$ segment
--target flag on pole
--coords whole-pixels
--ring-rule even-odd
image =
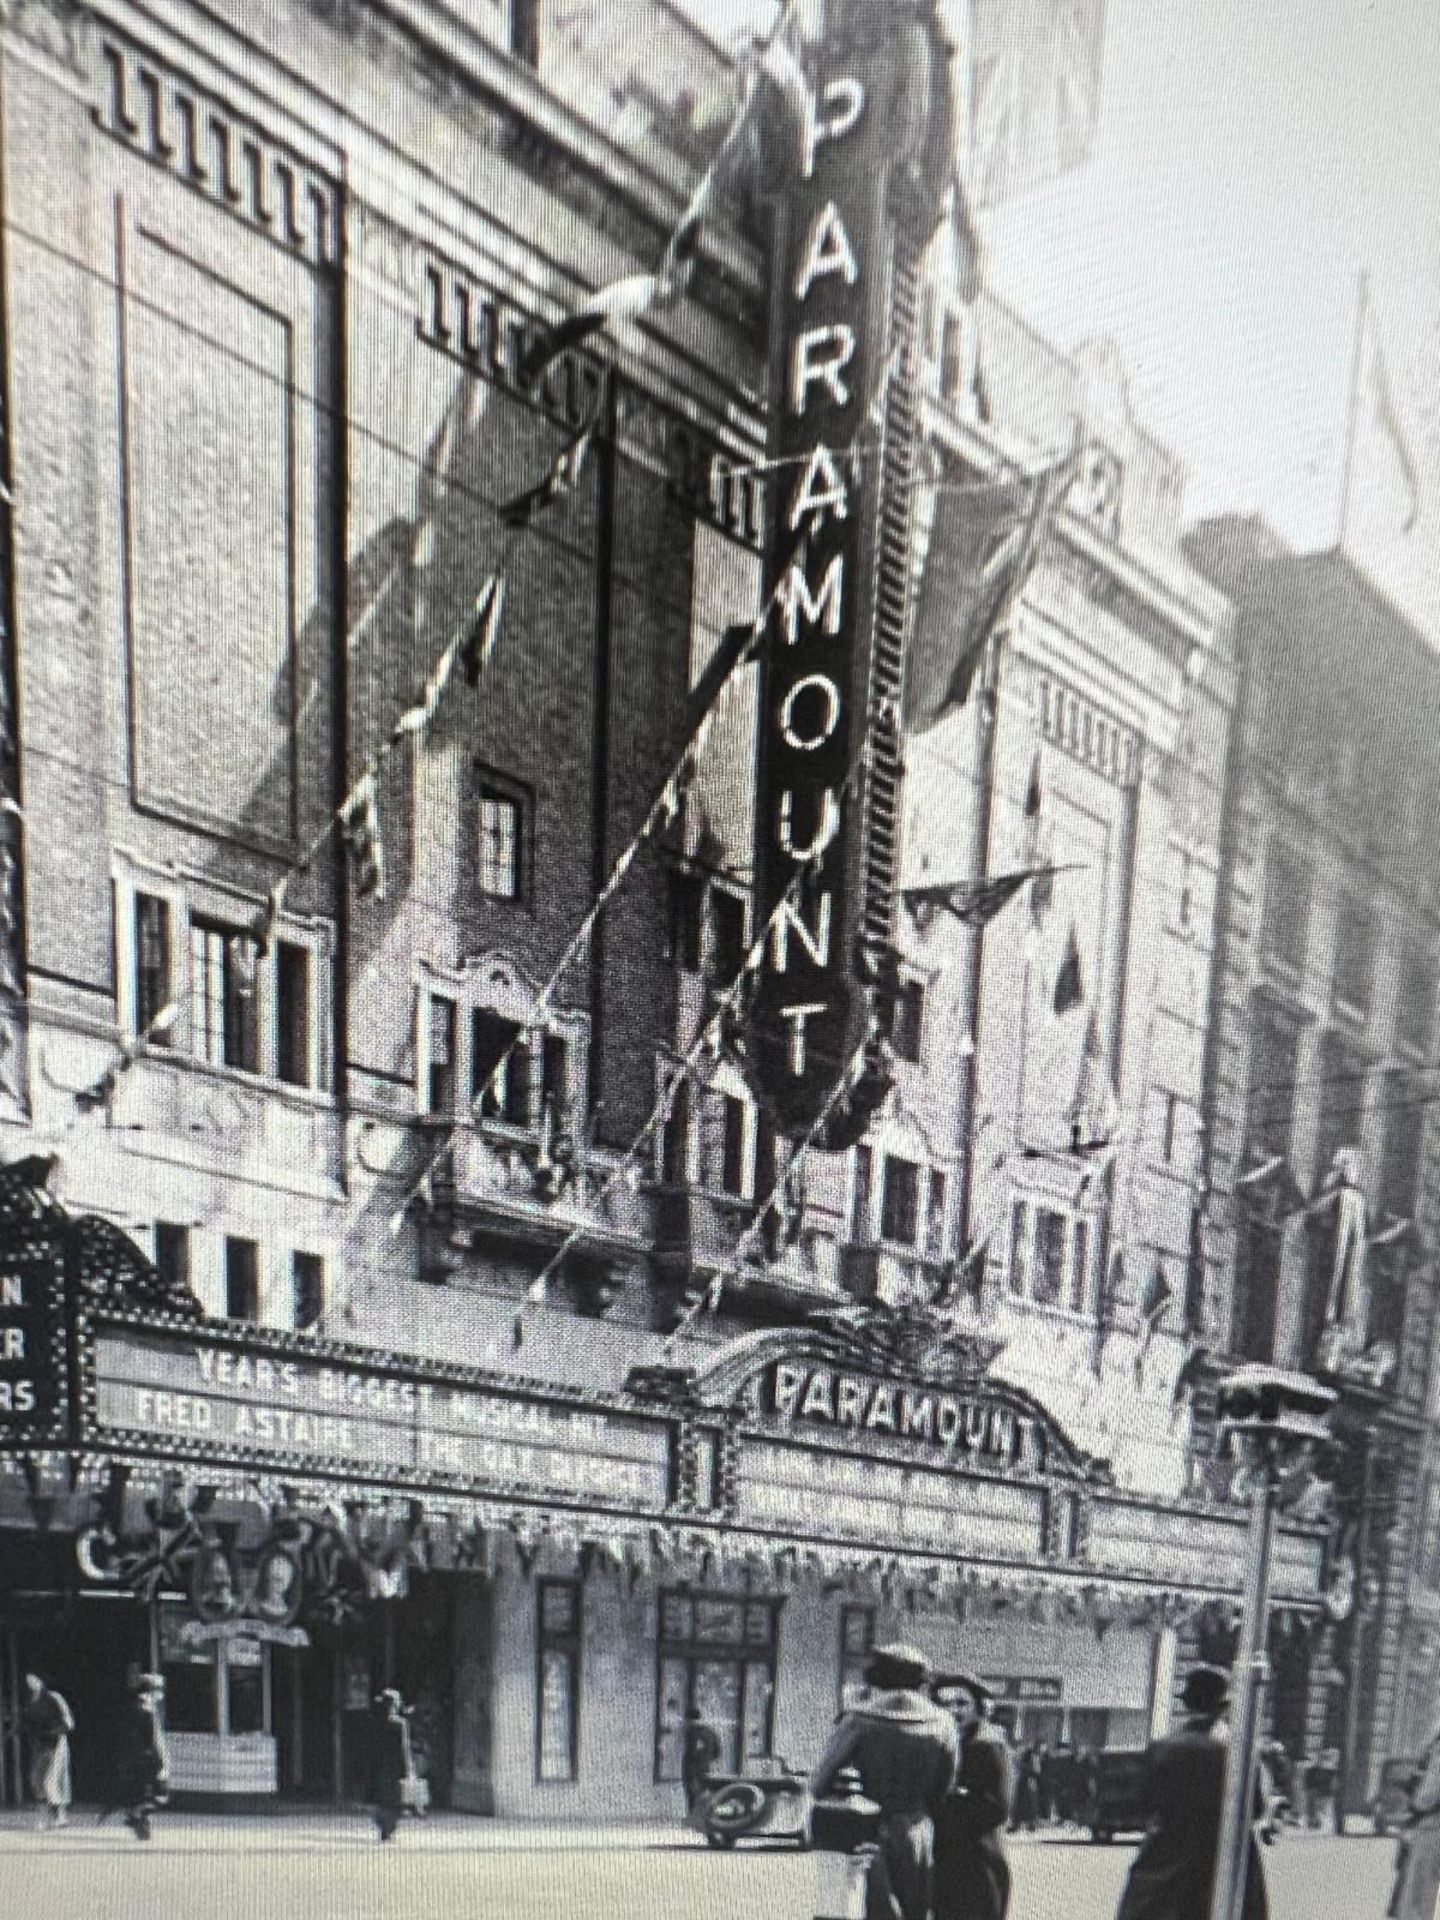
[[[460,663],[467,686],[476,687],[493,654],[498,637],[505,596],[505,582],[502,576],[491,574],[485,581],[474,603],[471,621],[460,648]]]
[[[591,449],[597,420],[593,415],[558,452],[544,478],[536,485],[502,505],[498,512],[502,523],[511,530],[520,531],[529,528],[544,510],[575,490],[582,476]]]
[[[919,925],[924,926],[938,909],[948,911],[968,927],[978,931],[989,925],[1029,881],[1058,870],[1053,868],[1027,868],[1011,873],[969,881],[903,889],[901,897]]]
[[[974,487],[940,487],[905,665],[901,707],[902,726],[912,734],[924,733],[967,700],[991,637],[1005,627],[1038,559],[1049,522],[1075,464],[1073,454],[1032,476]]]
[[[1341,506],[1340,544],[1347,547],[1353,537],[1362,545],[1410,534],[1419,519],[1422,503],[1421,480],[1409,432],[1397,401],[1366,279],[1360,283],[1352,393]]]
[[[1173,1298],[1173,1291],[1161,1263],[1157,1260],[1140,1300],[1141,1328],[1134,1361],[1134,1375],[1137,1388],[1143,1386],[1144,1366],[1150,1347]]]
[[[1053,180],[1087,160],[1098,128],[1102,94],[1105,0],[973,0],[969,12],[969,150],[967,170],[978,204],[992,207]]]
[[[341,836],[351,860],[358,898],[384,899],[385,890],[384,857],[379,825],[377,781],[373,770],[367,770],[356,783],[338,811]]]
[[[1053,1011],[1059,1017],[1084,1004],[1085,998],[1082,963],[1076,930],[1072,922],[1069,930],[1065,952],[1056,980],[1053,997]]]

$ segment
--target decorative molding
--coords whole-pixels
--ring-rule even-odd
[[[765,490],[763,473],[737,467],[719,441],[691,422],[671,416],[666,453],[666,469],[672,493],[698,517],[755,551],[763,549],[765,533]]]
[[[603,431],[607,390],[613,378],[612,371],[591,355],[569,348],[554,357],[535,388],[523,385],[519,374],[529,353],[548,331],[546,325],[511,299],[484,285],[453,264],[422,249],[417,291],[416,333],[421,340],[500,387],[536,406],[558,425],[573,431],[597,414]]]
[[[343,251],[338,189],[329,179],[243,115],[107,28],[98,43],[104,101],[93,109],[94,124],[289,251],[324,269],[338,265]]]
[[[1113,719],[1076,689],[1046,673],[1037,680],[1037,706],[1043,738],[1119,787],[1130,788],[1137,784],[1141,775],[1143,739],[1135,730]]]

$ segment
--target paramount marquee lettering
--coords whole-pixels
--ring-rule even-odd
[[[923,1385],[911,1386],[806,1363],[779,1362],[771,1372],[770,1411],[786,1421],[809,1420],[842,1429],[925,1443],[952,1453],[1011,1465],[1042,1466],[1045,1445],[1039,1421],[991,1397],[958,1395]]]
[[[864,1032],[850,971],[856,882],[847,831],[853,801],[846,787],[868,692],[868,642],[863,638],[865,541],[863,463],[857,461],[884,323],[870,308],[879,243],[874,173],[885,130],[873,124],[866,81],[860,73],[842,71],[818,76],[806,120],[803,153],[780,216],[777,349],[772,380],[772,453],[784,478],[771,520],[772,631],[765,673],[757,859],[760,913],[774,927],[755,1007],[754,1070],[782,1125],[802,1126],[814,1117]]]

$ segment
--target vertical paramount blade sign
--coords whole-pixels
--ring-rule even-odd
[[[802,54],[807,96],[776,111],[762,160],[774,189],[770,354],[769,622],[763,654],[755,861],[757,929],[771,927],[748,1019],[745,1048],[751,1082],[782,1130],[798,1137],[843,1114],[852,1089],[839,1085],[865,1057],[874,981],[889,945],[897,834],[898,748],[891,711],[900,691],[916,435],[913,384],[915,261],[936,220],[951,165],[947,54],[926,1],[827,0],[824,30]]]

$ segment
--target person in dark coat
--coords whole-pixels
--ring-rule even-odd
[[[1026,1745],[1019,1752],[1010,1825],[1011,1832],[1021,1828],[1033,1832],[1037,1826],[1040,1810],[1040,1761],[1037,1749],[1031,1745]]]
[[[1209,1920],[1222,1816],[1227,1746],[1216,1725],[1228,1706],[1228,1677],[1216,1667],[1197,1667],[1187,1677],[1181,1697],[1187,1716],[1177,1734],[1152,1743],[1148,1750],[1146,1788],[1150,1824],[1129,1875],[1116,1920]],[[1243,1908],[1244,1920],[1268,1920],[1268,1904],[1259,1851],[1251,1837]]]
[[[116,1804],[123,1810],[123,1818],[138,1840],[149,1841],[153,1835],[153,1814],[168,1798],[169,1756],[162,1725],[164,1681],[155,1673],[138,1673],[130,1682],[130,1696],[121,1717],[117,1738]]]
[[[683,1744],[681,1760],[681,1777],[687,1813],[692,1815],[698,1802],[705,1792],[721,1752],[720,1736],[705,1720],[699,1708],[692,1705],[686,1713],[683,1729]]]
[[[868,1876],[865,1920],[930,1920],[933,1894],[933,1818],[954,1781],[958,1744],[952,1720],[925,1696],[926,1662],[917,1649],[898,1643],[876,1650],[865,1673],[869,1692],[863,1702],[842,1716],[810,1781],[811,1794],[820,1799],[830,1791],[842,1769],[854,1768],[866,1793],[881,1809],[877,1857]]]
[[[396,1689],[386,1689],[376,1696],[374,1734],[372,1752],[372,1788],[373,1816],[380,1841],[384,1843],[392,1840],[406,1806],[406,1792],[415,1774],[410,1730],[402,1697]]]
[[[935,1817],[934,1856],[934,1920],[1004,1920],[1009,1906],[1011,1878],[1002,1837],[1010,1810],[1011,1789],[1009,1752],[1002,1736],[987,1721],[990,1695],[980,1682],[967,1674],[937,1675],[931,1686],[932,1699],[951,1716],[957,1732],[958,1762],[955,1781]]]

